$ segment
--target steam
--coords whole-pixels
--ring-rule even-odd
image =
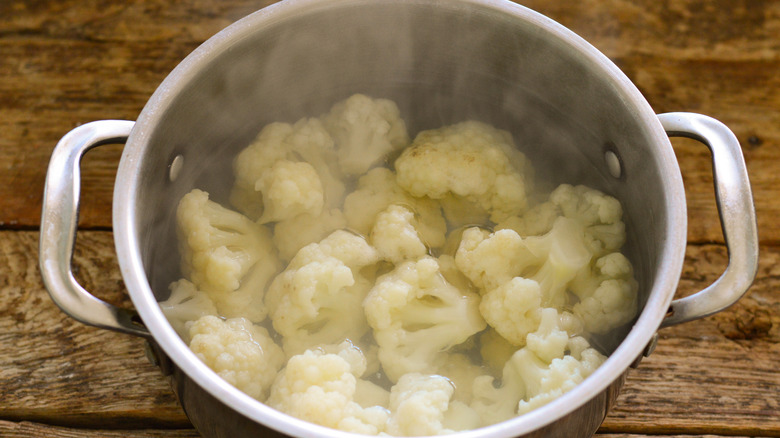
[[[452,2],[380,1],[355,3],[301,2],[307,7],[292,11],[297,4],[282,5],[269,12],[260,12],[242,24],[237,38],[220,45],[218,52],[196,55],[197,60],[179,80],[188,82],[182,92],[172,97],[171,106],[161,113],[151,140],[157,162],[144,177],[146,199],[139,200],[146,270],[158,299],[166,298],[168,283],[180,277],[175,228],[175,206],[182,195],[195,187],[208,191],[213,199],[227,206],[233,180],[232,159],[269,123],[277,121],[292,123],[302,118],[323,114],[335,103],[357,93],[396,101],[412,138],[420,131],[474,119],[511,132],[518,148],[530,159],[536,169],[537,193],[546,193],[562,182],[585,183],[612,193],[621,191],[600,159],[605,138],[613,138],[609,119],[618,111],[610,108],[615,99],[605,100],[603,96],[608,86],[586,61],[563,45],[550,44],[547,34],[531,24],[519,22],[489,7]],[[176,155],[184,156],[180,176],[173,183],[167,179],[167,167]],[[606,354],[616,343],[601,340]],[[617,141],[617,150],[628,147]]]

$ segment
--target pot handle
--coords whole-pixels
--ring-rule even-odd
[[[717,206],[729,257],[728,265],[722,275],[708,287],[690,296],[672,301],[668,316],[663,321],[660,327],[666,327],[705,317],[725,309],[737,301],[748,289],[756,276],[758,261],[758,238],[754,203],[745,163],[738,140],[731,130],[722,123],[710,117],[693,113],[666,113],[658,116],[668,135],[692,138],[705,144],[711,151],[713,163],[713,175]]]
[[[46,177],[42,210],[39,250],[39,263],[44,283],[52,299],[66,314],[85,324],[148,338],[149,334],[135,311],[119,308],[97,298],[83,288],[74,278],[71,267],[77,229],[80,191],[80,161],[84,154],[91,148],[106,144],[125,143],[134,125],[132,121],[105,120],[84,124],[70,131],[58,142],[51,157]]]

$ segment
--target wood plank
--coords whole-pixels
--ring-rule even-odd
[[[594,436],[597,438],[641,438],[645,437],[666,438],[718,438],[723,436],[721,435],[714,435],[710,434],[702,435],[655,435],[633,434],[608,434],[598,433]],[[730,436],[730,438],[748,438],[746,437]],[[763,437],[750,437],[753,438],[765,438]]]
[[[774,0],[731,0],[727,2],[708,0],[679,0],[674,2],[645,0],[583,0],[576,3],[539,0],[525,0],[518,2],[552,18],[575,32],[612,58],[634,53],[657,54],[662,53],[670,58],[692,59],[724,58],[734,60],[751,60],[775,58],[780,54],[780,44],[777,31],[780,27],[780,3]]]
[[[633,434],[624,434],[598,433],[594,436],[597,438],[641,438],[645,437],[666,438],[718,438],[723,436],[721,435],[714,435],[710,434],[702,435],[655,435]],[[748,438],[743,436],[742,437],[736,436],[730,436],[730,438]],[[765,438],[763,437],[750,437],[753,438]]]
[[[0,356],[0,398],[0,419],[15,421],[30,421],[75,427],[137,429],[164,427],[183,428],[188,424],[163,376],[144,359],[142,340],[85,326],[71,320],[55,307],[40,284],[36,255],[38,232],[4,231],[0,233],[0,265],[7,266],[8,275],[0,278],[0,338],[7,347]],[[629,374],[625,389],[601,430],[605,433],[696,434],[716,433],[726,435],[780,436],[780,375],[775,371],[780,357],[780,295],[776,293],[780,280],[780,247],[763,247],[758,282],[737,305],[713,317],[663,330],[656,352]],[[100,291],[102,297],[120,305],[129,305],[116,264],[110,232],[88,231],[80,232],[76,256],[77,275],[88,290]],[[699,290],[718,277],[727,257],[722,245],[690,245],[680,287],[681,295]]]
[[[17,421],[26,420],[69,425],[88,424],[92,427],[152,428],[157,427],[188,427],[189,423],[178,404],[166,379],[144,356],[144,340],[83,325],[69,318],[55,306],[42,285],[37,260],[38,232],[0,232],[0,266],[4,266],[4,275],[0,275],[0,342],[4,347],[0,356],[0,419]],[[122,306],[130,306],[115,260],[111,233],[107,232],[80,233],[75,256],[76,276],[84,287],[106,300]]]
[[[140,1],[95,0],[90,2],[67,1],[57,2],[1,2],[0,7],[0,74],[4,79],[0,84],[0,133],[0,164],[0,198],[5,202],[0,214],[0,227],[37,227],[46,165],[53,146],[69,129],[89,121],[109,118],[134,119],[161,80],[193,48],[232,21],[272,1],[233,0],[222,2],[198,0],[172,6],[162,0]],[[766,91],[780,89],[780,13],[780,2],[768,0],[735,0],[724,8],[715,0],[685,0],[673,3],[650,0],[588,0],[576,3],[530,0],[521,2],[572,28],[614,59],[641,90],[656,111],[696,111],[716,117],[732,128],[741,142],[753,183],[762,242],[780,244],[780,229],[772,225],[780,207],[775,201],[780,195],[780,172],[773,171],[780,156],[780,93]],[[690,217],[689,239],[693,242],[722,242],[712,192],[710,161],[707,151],[696,143],[674,141],[686,183]],[[80,223],[86,227],[110,227],[110,209],[114,172],[122,147],[108,147],[90,153],[84,163],[84,204]]]
[[[34,437],[67,438],[92,438],[96,437],[107,438],[168,438],[195,438],[200,436],[193,430],[116,430],[108,430],[104,429],[98,430],[66,428],[28,422],[15,423],[0,420],[0,435],[9,438],[30,438]],[[650,435],[624,434],[597,434],[596,438],[643,438],[650,437]],[[676,435],[672,436],[662,435],[651,435],[655,438],[720,438],[715,435]],[[735,438],[748,438],[746,437],[731,437]]]
[[[0,436],[11,438],[35,438],[39,437],[56,438],[166,438],[197,438],[201,436],[193,429],[140,429],[136,430],[128,429],[119,429],[115,430],[101,429],[97,430],[68,428],[28,422],[12,422],[0,420]]]
[[[260,0],[197,1],[177,4],[175,8],[163,0],[98,0],[86,2],[67,0],[38,2],[6,1],[0,3],[0,99],[3,116],[0,120],[0,164],[0,198],[5,203],[0,216],[0,225],[9,228],[38,226],[45,171],[53,147],[62,136],[74,127],[93,120],[110,119],[135,120],[146,101],[166,75],[191,51],[209,37],[239,18],[272,2]],[[92,200],[82,209],[81,224],[90,227],[108,227],[114,174],[121,148],[99,148],[84,164],[84,198]]]
[[[662,330],[656,351],[635,370],[631,371],[616,407],[607,418],[601,430],[605,432],[656,433],[664,434],[711,433],[727,435],[780,436],[780,374],[776,371],[780,358],[780,296],[777,292],[780,281],[780,247],[764,247],[761,251],[759,273],[754,286],[736,305],[711,317]],[[726,249],[718,245],[689,246],[680,287],[681,296],[700,290],[717,278],[726,262]]]

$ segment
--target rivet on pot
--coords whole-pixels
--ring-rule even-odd
[[[644,357],[648,357],[652,354],[655,349],[657,345],[658,339],[658,335],[659,334],[655,333],[648,343],[640,356],[636,358],[630,366],[631,368],[636,369],[640,365],[641,361]]]
[[[609,148],[605,151],[604,156],[605,162],[610,175],[617,179],[621,178],[623,174],[622,163],[619,157],[613,149]]]
[[[169,180],[173,183],[177,178],[180,173],[183,166],[183,160],[184,160],[183,156],[179,154],[174,158],[169,166]]]

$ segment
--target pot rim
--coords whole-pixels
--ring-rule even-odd
[[[268,25],[283,21],[295,15],[313,12],[333,7],[367,3],[363,0],[287,0],[261,9],[241,19],[214,35],[188,55],[161,83],[141,112],[124,149],[118,168],[113,201],[113,231],[120,268],[132,301],[147,328],[164,352],[180,369],[205,390],[226,405],[250,419],[285,434],[296,436],[343,437],[347,433],[316,425],[284,414],[252,398],[227,383],[198,359],[170,326],[158,305],[147,279],[137,236],[136,207],[134,202],[141,179],[136,169],[137,163],[142,162],[155,126],[176,95],[183,90],[200,69],[237,42]],[[663,180],[668,222],[664,237],[666,241],[659,259],[665,261],[659,269],[646,303],[637,321],[619,346],[591,376],[561,397],[529,413],[507,421],[475,430],[459,432],[458,437],[514,436],[532,432],[566,416],[606,389],[624,374],[631,364],[641,356],[667,313],[681,274],[686,244],[687,216],[682,176],[670,142],[655,113],[636,87],[615,64],[593,46],[564,26],[535,11],[505,0],[431,0],[436,5],[484,8],[529,22],[563,43],[576,49],[586,62],[590,63],[606,75],[614,90],[628,105],[647,130],[648,135],[657,146],[655,157],[664,174]],[[400,0],[410,3],[429,3],[425,0]],[[398,0],[372,0],[387,2],[398,2]]]

